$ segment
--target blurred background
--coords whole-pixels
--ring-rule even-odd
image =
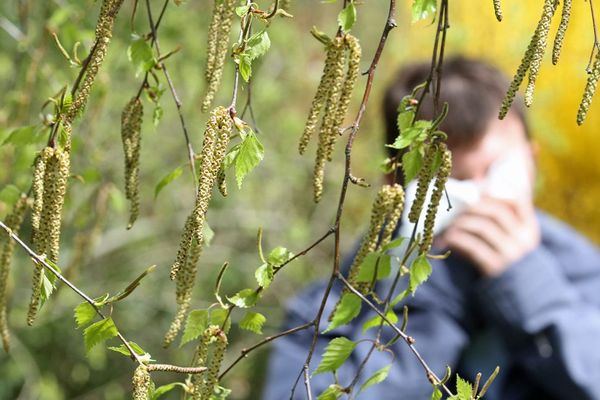
[[[121,331],[162,362],[186,365],[192,356],[194,345],[162,350],[161,341],[175,310],[174,284],[168,279],[168,269],[176,253],[181,229],[194,201],[193,181],[186,163],[186,149],[173,101],[167,91],[160,100],[165,115],[155,127],[151,102],[145,102],[141,163],[141,217],[131,231],[127,231],[128,207],[123,194],[123,159],[120,135],[120,112],[141,83],[126,55],[132,31],[129,21],[133,1],[126,1],[118,18],[109,55],[99,75],[84,117],[74,125],[72,171],[77,177],[71,180],[64,219],[60,264],[77,285],[93,297],[119,291],[151,264],[159,266],[128,299],[118,304],[112,314]],[[316,0],[291,0],[293,19],[276,19],[268,30],[273,44],[268,54],[254,66],[252,98],[260,140],[265,148],[265,159],[238,191],[232,179],[227,199],[215,193],[207,219],[216,236],[203,255],[192,307],[205,307],[214,301],[211,294],[220,265],[227,260],[230,264],[221,292],[229,295],[254,284],[254,271],[260,264],[255,243],[257,228],[263,227],[265,250],[281,245],[297,253],[325,232],[333,220],[343,169],[341,144],[333,162],[327,165],[324,199],[316,206],[312,201],[313,145],[303,158],[297,154],[297,143],[324,64],[323,47],[308,32],[313,25],[332,36],[342,1],[326,4]],[[530,114],[534,136],[541,149],[538,205],[599,242],[600,158],[593,155],[600,146],[600,99],[596,99],[584,127],[576,127],[575,115],[585,85],[587,65],[593,39],[588,3],[576,2],[559,66],[545,59]],[[64,287],[45,305],[34,327],[26,327],[25,318],[30,294],[31,262],[17,249],[10,284],[11,354],[0,353],[0,399],[118,399],[128,397],[133,364],[122,356],[97,346],[86,356],[81,333],[76,331],[72,313],[80,299]],[[62,57],[49,32],[56,32],[67,50],[78,41],[82,42],[81,57],[90,49],[99,0],[0,1],[0,143],[15,129],[40,124],[43,103],[76,77],[78,71]],[[527,45],[541,10],[541,2],[503,0],[504,21],[496,22],[491,1],[451,2],[447,54],[464,53],[490,60],[512,76]],[[159,31],[163,53],[181,45],[183,49],[166,61],[182,101],[184,113],[196,150],[200,149],[206,116],[199,111],[204,89],[206,30],[212,7],[211,1],[189,0],[178,7],[170,3]],[[377,186],[384,153],[380,95],[402,63],[430,58],[435,29],[430,20],[411,25],[409,0],[398,1],[398,29],[393,30],[376,74],[372,97],[354,149],[353,172]],[[300,288],[329,274],[333,244],[331,239],[284,269],[256,308],[268,317],[263,334],[277,333],[283,314],[282,305]],[[28,140],[20,146],[0,146],[0,218],[4,218],[19,192],[30,186],[31,162],[46,137],[32,128]],[[240,363],[223,384],[233,390],[232,399],[259,399],[268,353],[267,346]],[[358,19],[353,31],[363,44],[363,71],[369,65],[386,17],[388,1],[370,0],[358,5]],[[347,252],[366,223],[374,189],[350,188],[342,228],[342,249]],[[226,364],[243,348],[262,337],[232,328]],[[229,60],[215,105],[230,103],[233,69]],[[184,173],[154,198],[155,186],[164,176],[183,164]],[[133,29],[140,34],[148,32],[142,3]],[[365,84],[360,81],[350,115],[355,113]],[[178,377],[163,373],[155,377],[158,386]],[[246,102],[247,89],[241,88],[238,109]],[[26,239],[30,236],[28,220],[20,234]],[[163,2],[152,0],[157,15]],[[270,1],[258,1],[266,9]],[[180,398],[175,392],[164,398]]]

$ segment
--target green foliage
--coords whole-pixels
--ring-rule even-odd
[[[434,386],[433,391],[431,396],[431,400],[441,400],[442,398],[442,393],[438,386]]]
[[[367,254],[359,268],[359,273],[357,277],[357,282],[371,282],[373,279],[380,280],[388,277],[391,271],[391,256],[377,252]]]
[[[150,400],[157,400],[163,395],[171,391],[175,388],[179,386],[180,387],[184,390],[187,389],[185,385],[179,382],[174,382],[169,384],[163,385],[157,388],[152,392],[150,396]]]
[[[414,22],[434,16],[436,12],[437,6],[437,0],[413,0],[412,9],[412,21]]]
[[[358,393],[364,392],[363,391],[372,386],[380,383],[384,381],[387,377],[391,368],[391,364],[380,369],[371,375],[362,385]]]
[[[84,340],[86,349],[88,352],[96,345],[104,342],[118,335],[118,331],[111,317],[108,317],[97,322],[91,325],[84,330]]]
[[[251,307],[255,305],[258,299],[258,294],[256,290],[249,288],[245,288],[247,289],[243,289],[231,297],[226,297],[230,302],[236,306],[242,308],[247,308]]]
[[[149,43],[146,39],[137,35],[132,35],[132,42],[128,48],[127,53],[129,59],[134,66],[136,71],[136,76],[149,71],[155,64],[154,55]]]
[[[236,175],[236,179],[238,187],[241,188],[244,177],[255,168],[262,160],[264,156],[264,148],[253,131],[250,131],[244,135],[243,140],[235,157],[235,162],[234,160]]]
[[[379,327],[382,323],[387,324],[380,315],[376,315],[371,318],[364,323],[362,327],[362,331],[363,333],[370,329],[375,327]],[[391,308],[386,314],[386,319],[390,321],[391,323],[396,324],[398,321],[398,317]]]
[[[330,325],[322,332],[324,333],[328,332],[340,326],[347,324],[359,315],[361,309],[362,301],[358,296],[352,293],[346,293],[342,296],[341,300],[334,313]]]
[[[456,389],[457,393],[449,398],[449,400],[472,400],[472,392],[473,390],[471,384],[457,375],[456,384]]]
[[[85,326],[91,322],[92,322],[96,315],[96,311],[92,305],[87,302],[82,302],[76,307],[74,311],[74,315],[78,328]]]
[[[199,337],[204,331],[208,327],[209,319],[209,314],[208,310],[201,309],[197,310],[194,310],[189,313],[186,323],[183,335],[180,343],[180,347],[189,342]]]
[[[319,395],[318,394],[317,400],[336,400],[340,398],[343,394],[343,389],[340,385],[336,384],[332,384],[324,391]]]
[[[419,285],[420,285],[426,281],[430,275],[432,271],[432,267],[427,258],[424,254],[416,258],[411,266],[410,271],[410,276],[409,287],[411,292],[414,293]]]
[[[355,6],[354,1],[350,1],[348,5],[338,14],[338,23],[342,31],[346,33],[350,31],[356,21],[357,17],[357,11]]]
[[[354,342],[344,337],[338,337],[331,340],[327,346],[323,355],[320,363],[316,370],[313,373],[313,375],[337,370],[347,359],[352,353],[357,344]]]
[[[4,140],[2,143],[2,146],[9,144],[19,147],[31,144],[39,144],[43,143],[46,139],[46,135],[44,135],[48,132],[38,125],[30,125],[13,129],[10,133]]]
[[[263,314],[255,312],[247,311],[242,319],[239,324],[241,328],[252,332],[258,334],[262,334],[262,328],[265,322],[266,322],[266,318]]]
[[[180,177],[183,172],[183,167],[179,166],[162,178],[156,186],[154,192],[154,197],[156,198],[161,191],[170,183],[179,177]]]

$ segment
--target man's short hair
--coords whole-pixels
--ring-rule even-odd
[[[441,130],[448,134],[448,143],[451,148],[474,143],[482,136],[493,119],[497,117],[501,103],[507,91],[509,84],[507,77],[499,70],[486,62],[461,56],[455,56],[446,59],[443,64],[440,94],[440,106],[446,101],[449,105],[449,111],[447,116],[440,126]],[[386,143],[393,143],[398,134],[397,121],[398,107],[402,98],[411,93],[416,86],[425,82],[430,72],[430,63],[416,63],[402,67],[394,81],[387,90],[384,99],[383,107],[386,126]],[[423,100],[417,118],[431,120],[435,118],[433,114],[433,99],[432,94],[428,93]],[[510,112],[515,113],[522,122],[529,136],[524,104],[521,98],[518,94]],[[393,156],[395,149],[390,149]]]

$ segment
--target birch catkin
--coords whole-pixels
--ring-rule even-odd
[[[133,396],[132,395],[133,400],[150,400],[150,395],[149,391],[151,384],[151,379],[150,374],[146,365],[139,365],[136,369],[132,378]]]
[[[408,215],[408,220],[413,223],[417,222],[420,216],[425,201],[429,186],[433,176],[433,164],[437,151],[437,147],[434,145],[430,145],[426,148],[422,166],[419,172],[415,197]]]
[[[0,256],[0,337],[1,335],[4,350],[8,353],[10,345],[10,336],[8,326],[8,294],[7,289],[10,269],[15,243],[6,232],[2,231],[0,234],[0,243],[1,247]],[[18,231],[22,223],[25,212],[28,206],[28,199],[26,195],[22,195],[17,201],[13,208],[12,212],[6,217],[5,222],[8,227],[13,231]]]
[[[577,116],[577,124],[582,125],[585,119],[591,105],[593,97],[595,93],[598,83],[600,79],[600,51],[597,51],[594,63],[588,77],[582,100],[580,104]]]
[[[501,4],[501,0],[493,0],[493,3],[495,15],[498,21],[502,21],[503,15],[502,16]]]
[[[223,360],[228,341],[226,336],[219,326],[211,325],[205,331],[197,350],[196,357],[196,365],[201,366],[206,365],[207,371],[202,374],[195,374],[192,378],[194,384],[193,397],[194,400],[210,400],[212,394],[215,386],[218,382],[219,371]],[[210,343],[214,344],[210,360],[208,360],[208,348]]]
[[[552,56],[552,60],[553,64],[557,64],[559,59],[566,31],[567,30],[571,13],[572,0],[563,0],[563,5],[561,19],[555,38],[554,43]]]
[[[130,217],[127,229],[131,229],[139,214],[139,170],[140,158],[141,136],[141,127],[143,116],[143,104],[138,97],[133,97],[124,108],[121,117],[121,135],[125,159],[125,195],[130,203]]]

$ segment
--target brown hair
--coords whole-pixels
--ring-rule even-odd
[[[475,142],[484,134],[488,125],[497,115],[503,98],[508,88],[509,82],[505,75],[495,67],[481,60],[471,59],[461,56],[454,56],[445,60],[443,65],[440,95],[440,104],[447,102],[449,106],[448,115],[439,128],[448,134],[448,143],[450,147],[465,145]],[[426,81],[430,70],[430,63],[417,63],[404,66],[396,76],[394,81],[387,90],[384,98],[383,107],[386,126],[386,143],[393,143],[398,134],[397,121],[397,110],[402,97],[409,95],[416,86]],[[427,94],[422,102],[417,119],[434,119],[432,95]],[[523,123],[526,131],[529,136],[524,104],[521,97],[517,97],[513,105],[512,110]],[[395,150],[390,148],[391,155],[396,155]]]

